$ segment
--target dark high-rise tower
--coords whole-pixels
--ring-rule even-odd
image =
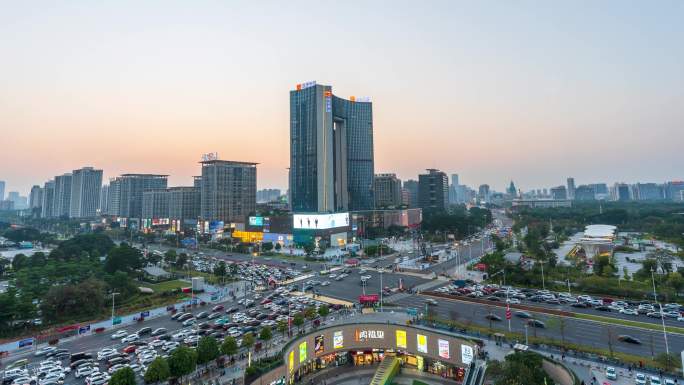
[[[290,93],[290,187],[292,211],[297,212],[330,212],[373,209],[374,204],[373,183],[374,175],[372,105],[367,101],[341,99],[332,94],[332,87],[311,83],[299,86]]]

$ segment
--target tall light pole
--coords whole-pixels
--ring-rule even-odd
[[[660,313],[663,332],[666,351],[667,356],[669,361],[669,347],[668,343],[667,334],[662,306],[657,297],[655,281],[654,276],[655,269],[651,269],[652,277],[653,289],[654,299],[659,306],[659,311]]]
[[[381,268],[378,270],[380,275],[380,310],[382,313],[383,309],[383,285],[382,281],[383,273],[384,272],[382,268]]]
[[[121,294],[117,292],[113,292],[111,293],[112,297],[112,310],[111,315],[112,321],[112,325],[114,325],[115,307],[115,296],[119,294]]]

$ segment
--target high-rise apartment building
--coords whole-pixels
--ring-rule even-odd
[[[54,215],[54,202],[55,182],[52,180],[45,182],[45,183],[42,189],[43,190],[42,194],[41,215],[42,218],[52,218]]]
[[[374,204],[373,184],[374,172],[372,103],[351,98],[347,100],[332,95],[332,87],[310,83],[298,86],[290,94],[290,178],[289,183],[292,211],[297,212],[332,212],[373,209]]]
[[[0,201],[2,201],[4,200],[5,192],[5,188],[6,186],[5,181],[0,180]]]
[[[72,218],[90,218],[97,216],[100,198],[102,182],[102,170],[98,170],[91,167],[85,167],[77,170],[73,170],[72,175],[70,212],[69,216]]]
[[[418,198],[419,206],[423,211],[426,214],[446,211],[448,202],[448,178],[445,173],[435,169],[428,169],[428,174],[419,174],[418,188]]]
[[[109,208],[110,214],[116,216],[124,218],[142,218],[142,214],[143,192],[151,189],[163,189],[167,188],[167,175],[149,174],[124,174],[110,181],[109,194]]]
[[[109,192],[109,185],[106,184],[102,186],[100,194],[100,199],[98,208],[99,212],[103,215],[108,214]]]
[[[8,194],[7,200],[12,201],[13,203],[13,209],[16,210],[23,210],[29,207],[28,200],[28,198],[24,196],[21,196],[19,192],[15,191],[10,191]]]
[[[415,208],[419,207],[419,198],[418,200],[419,192],[419,182],[415,180],[407,180],[403,182],[402,188],[407,191],[408,199],[408,204],[410,208]]]
[[[615,183],[613,190],[613,200],[620,201],[628,201],[632,199],[632,196],[630,192],[630,187],[628,184],[624,183]]]
[[[397,178],[396,174],[391,173],[375,174],[374,181],[375,208],[396,207],[402,204],[401,191],[401,180]]]
[[[67,173],[55,177],[54,203],[53,206],[53,217],[68,217],[70,213],[71,201],[72,173]]]
[[[561,185],[561,186],[554,187],[550,189],[551,197],[552,199],[557,200],[566,200],[568,199],[566,187]]]
[[[205,220],[218,220],[226,222],[244,222],[246,217],[256,209],[256,163],[248,162],[217,160],[207,160],[201,162],[202,166],[201,191],[201,217]]]
[[[180,220],[182,224],[186,220],[196,220],[200,217],[201,207],[201,196],[200,187],[172,187],[168,189],[169,195],[169,218],[173,220]]]
[[[478,198],[481,202],[488,203],[490,202],[490,186],[487,184],[483,184],[479,186],[478,191]]]
[[[681,191],[684,191],[684,181],[670,181],[665,184],[664,189],[666,199],[678,201],[681,195]]]
[[[257,203],[267,203],[276,201],[280,198],[281,194],[281,189],[263,189],[257,191],[256,199]]]
[[[591,201],[596,200],[595,188],[590,185],[581,185],[576,187],[574,193],[574,200],[581,201]]]
[[[570,177],[568,178],[567,179],[567,191],[568,199],[572,199],[571,200],[575,199],[575,182],[574,178]]]
[[[660,200],[664,199],[664,195],[663,186],[655,183],[636,183],[633,187],[633,199],[638,200],[644,201],[655,200]]]
[[[36,209],[41,207],[42,205],[42,194],[43,190],[40,186],[36,185],[34,185],[31,189],[29,197],[29,208],[32,209]]]

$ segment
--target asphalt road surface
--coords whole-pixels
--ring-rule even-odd
[[[611,344],[615,351],[644,356],[665,352],[665,346],[664,337],[662,332],[629,327],[615,324],[603,324],[592,321],[564,317],[564,333],[566,342],[595,348],[608,349]],[[499,316],[502,321],[491,321],[492,327],[501,331],[508,331],[508,324],[505,317],[505,307],[499,307],[439,298],[437,306],[431,306],[439,317],[482,326],[489,327],[491,322],[484,317],[491,312]],[[546,324],[546,329],[528,327],[528,335],[552,338],[561,340],[560,322],[557,317],[539,313],[529,313]],[[426,296],[414,295],[397,300],[396,304],[400,306],[417,308],[419,312],[425,312]],[[684,350],[684,335],[668,333],[669,348],[671,352],[679,352]],[[525,320],[515,316],[515,310],[511,309],[514,314],[511,320],[511,331],[525,334]],[[640,340],[642,345],[621,342],[616,338],[620,335],[629,335]]]

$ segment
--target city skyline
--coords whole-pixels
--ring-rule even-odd
[[[679,23],[684,6],[676,2],[658,2],[657,6],[618,2],[542,5],[530,2],[497,5],[436,2],[429,10],[399,2],[391,8],[383,4],[364,4],[363,14],[352,4],[328,6],[315,3],[294,9],[275,3],[265,7],[237,3],[232,6],[205,3],[188,7],[170,3],[163,8],[142,4],[130,13],[131,3],[55,6],[37,14],[28,4],[14,3],[4,8],[0,29],[17,38],[0,41],[6,59],[0,65],[0,124],[3,128],[0,179],[7,181],[6,191],[18,191],[23,195],[54,176],[88,165],[104,170],[103,181],[125,173],[169,173],[169,186],[190,185],[201,153],[216,151],[224,158],[260,162],[258,188],[287,188],[289,91],[298,83],[315,79],[320,84],[332,84],[340,97],[371,96],[373,102],[375,173],[394,173],[402,180],[413,179],[430,167],[461,175],[462,183],[475,187],[485,183],[502,192],[512,178],[522,190],[563,185],[567,176],[574,176],[579,184],[602,182],[659,182],[684,178],[681,173],[684,111],[684,53],[677,47],[684,30]],[[304,59],[311,51],[337,58],[325,66]],[[313,28],[328,31],[320,37],[306,33]],[[351,31],[347,22],[351,16],[356,20]],[[343,46],[347,55],[334,55]]]

